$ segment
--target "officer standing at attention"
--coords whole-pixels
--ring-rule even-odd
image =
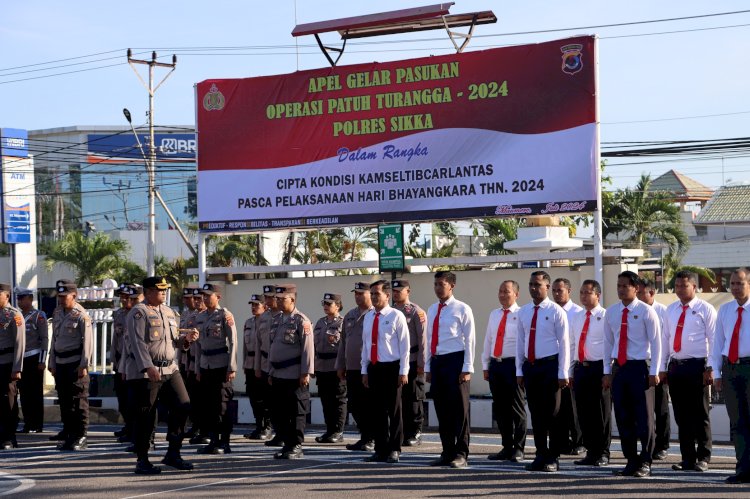
[[[255,377],[260,380],[259,386],[264,388],[262,396],[266,403],[266,410],[270,421],[266,431],[259,435],[259,440],[266,440],[265,446],[281,447],[285,444],[278,432],[275,437],[269,440],[273,430],[277,425],[273,409],[273,403],[272,388],[269,382],[269,373],[270,369],[269,354],[271,343],[271,327],[275,316],[280,314],[276,293],[276,284],[265,284],[263,288],[263,295],[266,307],[266,311],[260,316],[257,326],[257,342],[255,360]]]
[[[718,313],[717,324],[713,347],[711,364],[716,391],[724,390],[727,411],[730,421],[730,427],[734,429],[734,443],[736,459],[735,474],[728,477],[725,482],[731,484],[750,483],[750,393],[747,389],[750,385],[750,270],[746,268],[739,268],[730,275],[730,290],[734,300],[721,306]]]
[[[136,413],[134,424],[137,461],[135,473],[149,475],[161,473],[161,469],[150,462],[148,456],[151,436],[154,430],[157,402],[161,400],[169,405],[167,440],[170,446],[161,463],[179,470],[192,470],[194,465],[182,459],[180,452],[182,445],[184,428],[189,410],[190,401],[177,365],[175,348],[179,348],[180,339],[177,319],[173,311],[165,303],[168,284],[164,277],[152,276],[143,280],[145,300],[133,307],[126,319],[128,333],[135,371],[144,377],[133,381],[133,390]]]
[[[44,410],[43,402],[44,372],[46,367],[48,344],[48,328],[47,317],[45,313],[33,307],[34,291],[30,289],[18,288],[15,293],[18,306],[24,316],[26,341],[24,356],[24,366],[22,378],[18,382],[21,404],[23,408],[24,425],[21,433],[42,433]]]
[[[470,431],[469,426],[469,399],[471,375],[474,370],[473,365],[476,336],[473,313],[470,307],[453,296],[453,292],[456,282],[456,275],[448,271],[438,271],[434,277],[434,293],[439,300],[428,309],[428,325],[431,329],[427,345],[427,353],[425,365],[426,381],[432,383],[431,388],[437,416],[442,449],[441,457],[429,464],[433,466],[450,466],[454,468],[466,468],[469,452]]]
[[[89,387],[90,381],[88,369],[92,359],[93,339],[91,320],[86,310],[76,302],[77,286],[72,283],[63,283],[57,288],[58,306],[53,313],[53,333],[49,358],[49,369],[55,378],[63,428],[59,435],[54,437],[64,440],[58,445],[58,450],[83,450],[87,448],[87,431],[89,420]]]
[[[230,439],[233,426],[232,418],[227,409],[234,396],[233,383],[237,369],[237,336],[235,320],[231,312],[219,304],[224,289],[220,284],[203,284],[202,292],[206,308],[196,320],[201,329],[196,329],[190,340],[196,342],[196,376],[200,385],[201,401],[206,407],[204,422],[210,434],[211,442],[204,447],[198,449],[199,454],[225,454],[231,452]]]
[[[132,421],[130,417],[131,412],[128,403],[128,393],[124,377],[121,374],[119,367],[123,352],[123,340],[125,333],[127,315],[134,305],[128,290],[132,289],[132,285],[123,283],[118,289],[117,293],[120,300],[120,308],[114,311],[113,316],[113,328],[112,339],[110,349],[110,360],[112,363],[114,375],[114,389],[117,397],[118,405],[118,409],[125,423],[125,425],[119,430],[114,432],[114,436],[118,437],[119,441],[124,442],[129,441],[132,430]]]
[[[269,354],[270,370],[270,382],[272,386],[273,412],[276,422],[276,431],[284,443],[282,449],[273,456],[277,459],[298,459],[303,457],[302,446],[307,414],[309,410],[309,385],[310,377],[314,372],[314,346],[312,325],[307,317],[296,308],[296,284],[277,285],[277,302],[281,313],[275,316],[271,328],[271,346]]]
[[[181,359],[183,368],[186,374],[184,381],[191,403],[189,417],[192,425],[186,436],[191,444],[209,444],[210,440],[205,422],[205,414],[206,408],[201,397],[200,385],[196,377],[196,343],[183,342]],[[183,323],[186,329],[200,329],[198,319],[206,309],[201,288],[197,287],[189,287],[191,296],[185,303],[190,308]]]
[[[560,414],[561,392],[569,383],[570,353],[570,343],[569,326],[566,313],[561,307],[549,299],[550,277],[545,271],[539,270],[530,274],[529,291],[533,302],[524,305],[519,311],[519,334],[517,339],[516,360],[517,382],[525,386],[532,423],[536,454],[535,458],[525,469],[532,471],[557,472],[559,468],[559,456],[566,446],[566,428]]]
[[[671,432],[671,420],[669,406],[670,396],[668,383],[660,383],[654,388],[655,432],[655,441],[653,455],[653,460],[665,460],[668,456],[668,450],[670,446]],[[654,283],[648,279],[644,278],[639,281],[637,297],[640,301],[652,307],[657,313],[659,320],[659,325],[663,335],[665,324],[667,307],[655,300],[656,289]]]
[[[420,307],[410,301],[410,285],[408,280],[404,279],[392,280],[393,307],[405,315],[410,335],[410,356],[408,382],[402,389],[402,410],[404,439],[403,446],[417,446],[421,444],[424,415],[425,386],[424,373],[426,342],[425,328],[426,320],[426,314]]]
[[[16,440],[16,429],[18,422],[17,389],[16,382],[21,379],[25,347],[25,332],[23,316],[20,311],[10,305],[11,285],[0,282],[0,328],[3,332],[0,336],[0,395],[4,400],[0,407],[0,449],[8,450],[18,446]],[[37,369],[36,364],[32,368]]]
[[[582,434],[578,419],[576,407],[576,400],[573,386],[571,385],[561,390],[561,398],[560,417],[565,430],[567,443],[562,453],[576,456],[584,453],[586,449],[584,448],[582,440]],[[562,307],[566,314],[570,325],[573,317],[581,312],[583,308],[572,301],[571,296],[571,282],[566,278],[558,278],[553,281],[552,288],[552,293],[555,303]],[[573,358],[573,352],[571,352],[571,358]],[[573,334],[571,330],[571,339]]]
[[[125,316],[125,323],[122,341],[122,352],[117,369],[120,377],[124,382],[127,401],[126,405],[127,419],[130,430],[128,434],[119,438],[120,443],[131,442],[125,452],[136,453],[135,438],[135,421],[138,416],[136,392],[139,385],[138,380],[146,378],[146,374],[139,371],[131,346],[132,333],[129,329],[128,316],[134,307],[143,301],[143,289],[141,284],[125,285],[121,292],[121,300],[127,295],[131,306],[130,311]],[[154,429],[150,439],[151,449],[155,451],[154,440]]]
[[[527,427],[525,403],[525,388],[517,383],[515,366],[516,346],[518,335],[518,312],[520,308],[516,302],[519,294],[519,284],[509,279],[499,284],[498,297],[501,306],[490,313],[484,343],[482,358],[484,379],[488,381],[493,398],[493,410],[502,438],[503,449],[499,452],[488,456],[489,460],[507,460],[518,462],[523,461]]]
[[[244,324],[243,353],[243,368],[245,372],[246,390],[254,416],[256,428],[253,432],[242,436],[252,440],[264,440],[270,437],[270,413],[267,409],[268,401],[263,398],[266,392],[263,380],[255,377],[255,361],[258,338],[258,327],[261,317],[266,310],[263,294],[252,294],[248,303],[251,305],[252,314]]]
[[[717,313],[715,308],[707,302],[696,297],[697,280],[695,275],[687,271],[680,271],[675,276],[675,291],[679,300],[668,306],[662,333],[662,362],[660,376],[660,383],[669,383],[675,419],[677,423],[682,461],[671,466],[675,471],[707,471],[712,449],[709,390],[711,369],[708,363],[713,345]]]
[[[340,345],[343,325],[343,318],[338,314],[342,307],[341,295],[332,293],[324,293],[322,303],[325,316],[319,319],[314,328],[315,360],[315,374],[318,391],[322,406],[326,428],[325,433],[315,438],[317,443],[338,443],[343,441],[343,430],[347,414],[346,389],[346,383],[338,377],[335,364]]]
[[[348,410],[354,418],[360,432],[360,439],[355,443],[345,445],[348,450],[359,451],[372,451],[374,447],[374,437],[372,433],[367,407],[368,392],[362,383],[361,370],[361,362],[363,322],[365,316],[372,308],[371,299],[369,291],[370,284],[366,282],[355,282],[353,291],[356,307],[347,312],[344,318],[341,340],[336,361],[336,367],[339,378],[346,381],[347,388]]]
[[[658,374],[661,357],[661,344],[659,319],[654,309],[636,298],[639,281],[637,274],[628,270],[618,274],[617,291],[620,302],[606,309],[604,335],[604,374],[601,385],[606,390],[611,388],[616,420],[623,453],[627,461],[625,468],[617,473],[621,476],[650,477],[654,440],[654,388],[658,383]],[[637,451],[637,440],[641,441],[640,457]]]
[[[609,462],[611,437],[611,401],[610,390],[603,390],[601,381],[603,374],[603,340],[605,317],[605,310],[599,303],[601,292],[601,285],[596,280],[584,280],[579,293],[581,303],[585,310],[573,317],[570,325],[574,356],[573,381],[578,416],[583,434],[583,442],[588,452],[583,459],[575,461],[576,465],[606,466]]]

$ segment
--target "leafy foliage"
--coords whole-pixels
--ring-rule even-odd
[[[82,286],[99,284],[103,279],[116,277],[118,271],[129,264],[125,256],[129,248],[128,243],[123,240],[113,240],[103,233],[95,233],[87,238],[81,231],[69,232],[61,239],[51,244],[48,249],[45,265],[49,272],[58,264],[64,264],[72,268],[76,273],[76,282]]]

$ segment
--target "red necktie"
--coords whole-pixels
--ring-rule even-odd
[[[582,330],[579,341],[578,350],[578,357],[580,362],[585,361],[585,344],[590,322],[591,311],[586,311],[586,318]]]
[[[622,314],[621,325],[619,339],[617,362],[618,362],[619,366],[623,366],[627,360],[627,334],[628,328],[627,319],[629,311],[627,308],[624,308]]]
[[[494,358],[501,358],[502,354],[503,346],[503,342],[506,326],[507,316],[510,310],[506,309],[503,312],[503,316],[499,324],[497,332],[493,354]]]
[[[439,322],[440,314],[442,310],[446,305],[443,303],[439,303],[438,309],[435,317],[433,322],[431,344],[431,356],[435,356],[438,343],[438,338]]]
[[[528,345],[528,361],[532,363],[535,361],[535,347],[537,315],[539,308],[538,304],[537,306],[534,306],[534,312],[531,323],[530,328],[529,340]]]
[[[728,354],[728,358],[729,362],[734,363],[738,362],[739,356],[739,344],[740,328],[742,320],[742,313],[744,309],[742,307],[738,307],[737,312],[738,316],[733,331]]]
[[[379,314],[380,313],[376,312],[373,322],[372,330],[371,335],[371,353],[370,357],[371,361],[371,364],[376,364],[378,360],[378,352],[379,318]]]
[[[688,305],[682,305],[682,312],[679,318],[676,328],[675,336],[673,346],[674,352],[680,352],[681,348],[682,333],[683,331],[686,312],[689,307]]]

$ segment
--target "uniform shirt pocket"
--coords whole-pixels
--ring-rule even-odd
[[[283,332],[283,343],[288,344],[297,344],[297,329],[295,325],[291,325],[286,327]]]

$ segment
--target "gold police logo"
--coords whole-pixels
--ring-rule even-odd
[[[220,92],[215,84],[212,85],[208,93],[205,94],[203,100],[203,106],[205,110],[209,111],[218,110],[223,110],[225,103],[225,99],[224,95]]]
[[[581,70],[583,66],[582,55],[582,50],[583,46],[580,44],[570,44],[561,47],[562,55],[562,71],[571,75],[575,74]]]

